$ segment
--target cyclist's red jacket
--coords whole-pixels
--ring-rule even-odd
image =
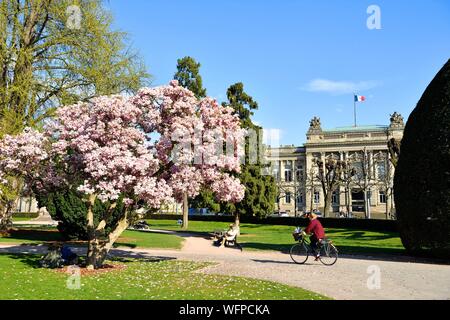
[[[321,239],[325,238],[325,232],[323,227],[319,220],[315,219],[311,221],[306,229],[305,228],[305,233],[310,234],[308,233],[313,233],[314,235],[317,239]]]

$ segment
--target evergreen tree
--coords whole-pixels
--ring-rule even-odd
[[[197,63],[195,59],[191,57],[187,56],[177,60],[177,71],[174,76],[174,79],[178,81],[181,86],[188,89],[194,93],[197,98],[201,98],[206,97],[206,90],[203,86],[202,82],[202,78],[199,72],[201,64]]]
[[[244,91],[244,87],[243,83],[239,82],[230,86],[227,91],[227,96],[228,102],[223,102],[224,105],[232,107],[241,120],[242,127],[246,129],[255,129],[258,127],[252,123],[251,118],[254,114],[253,110],[258,110],[258,103],[250,96]]]
[[[398,222],[401,239],[406,249],[411,253],[421,254],[425,253],[443,257],[450,258],[450,120],[450,59],[430,83],[414,110],[411,114],[405,127],[404,135],[401,145],[401,151],[394,179],[394,188]]]

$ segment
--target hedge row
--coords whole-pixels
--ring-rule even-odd
[[[27,218],[34,219],[39,217],[39,213],[38,212],[32,213],[21,212],[19,213],[15,213],[13,214],[13,218]]]
[[[393,220],[360,219],[335,218],[319,218],[325,228],[339,228],[358,229],[371,231],[388,232],[398,232],[397,221]],[[304,227],[308,224],[308,220],[304,218],[286,217],[278,217],[261,219],[261,218],[242,216],[240,220],[242,223],[261,224],[278,225],[297,226]],[[189,215],[189,221],[205,221],[228,222],[234,222],[234,217],[230,216],[217,216]],[[175,220],[182,219],[182,215],[158,214],[153,214],[148,216],[149,219],[162,220]]]

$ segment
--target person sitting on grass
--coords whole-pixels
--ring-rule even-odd
[[[221,239],[219,239],[220,243],[220,247],[224,247],[227,240],[230,241],[234,240],[238,233],[238,229],[235,224],[230,224],[229,227],[228,231],[223,235]]]
[[[320,251],[316,250],[318,249],[318,245],[325,237],[325,232],[323,227],[319,220],[317,219],[317,215],[313,213],[308,213],[305,215],[310,221],[310,222],[306,229],[303,231],[307,234],[310,234],[310,244],[313,251],[316,257],[316,261],[319,259],[320,255]]]

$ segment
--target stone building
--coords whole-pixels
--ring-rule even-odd
[[[366,216],[370,218],[393,218],[395,211],[395,206],[392,194],[394,169],[390,160],[391,156],[388,149],[388,141],[393,138],[400,142],[403,135],[404,123],[401,115],[394,113],[391,117],[389,126],[378,125],[349,127],[341,127],[330,129],[323,129],[319,118],[312,119],[306,137],[306,142],[302,147],[290,146],[283,146],[276,148],[267,147],[266,156],[270,164],[271,171],[276,179],[279,189],[279,193],[277,207],[280,212],[285,212],[292,216],[313,210],[323,211],[324,205],[324,194],[321,182],[317,177],[319,170],[316,159],[321,159],[323,164],[327,159],[344,161],[352,167],[354,174],[346,179],[341,179],[340,185],[332,194],[331,202],[333,215],[350,214],[354,216]]]

